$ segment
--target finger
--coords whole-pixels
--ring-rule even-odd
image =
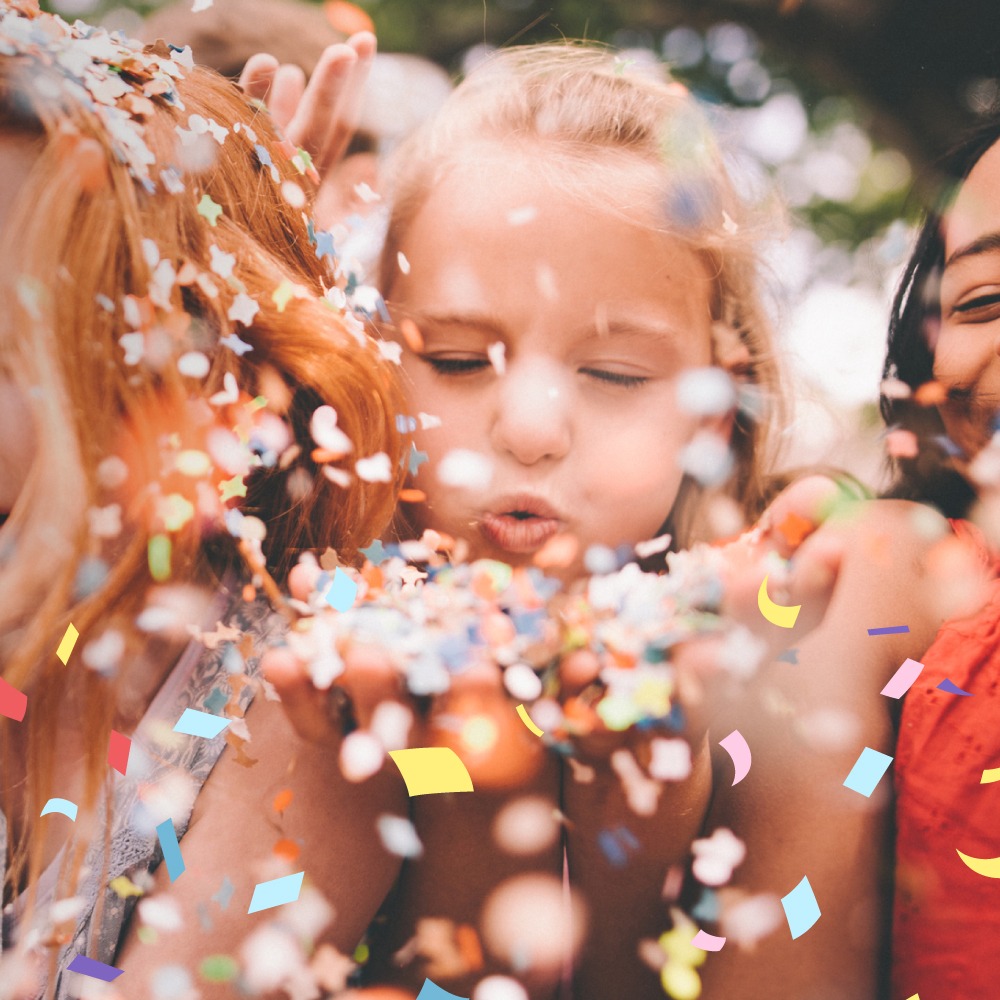
[[[308,742],[337,741],[343,734],[330,719],[327,702],[329,692],[317,690],[304,665],[288,647],[275,647],[266,651],[262,656],[261,663],[263,675],[276,689],[280,697],[283,709],[298,734]]]
[[[294,144],[307,150],[316,160],[320,159],[329,143],[330,132],[337,129],[339,100],[352,66],[357,62],[358,56],[354,49],[345,43],[338,43],[325,49],[306,87],[296,112],[286,127],[286,135]]]
[[[279,66],[278,59],[266,53],[259,53],[250,57],[242,70],[239,80],[239,85],[251,100],[258,100],[265,101],[274,76]]]
[[[829,531],[820,531],[808,538],[800,547],[789,563],[783,578],[771,597],[779,603],[801,607],[792,632],[798,638],[815,628],[822,621],[831,600],[845,552],[846,540],[843,535]]]
[[[797,480],[787,487],[769,506],[759,522],[763,530],[763,540],[769,543],[784,558],[790,557],[800,544],[827,519],[836,507],[836,502],[843,494],[837,482],[828,476],[814,475]]]
[[[306,85],[306,77],[304,71],[296,65],[284,64],[276,71],[268,100],[268,106],[272,116],[279,129],[285,131],[292,120],[302,100]]]
[[[334,117],[320,156],[319,168],[321,173],[341,160],[358,126],[364,101],[364,89],[368,79],[377,48],[375,36],[368,31],[355,33],[346,43],[356,52],[356,60],[350,67],[340,92]]]
[[[370,728],[374,712],[383,701],[405,702],[405,694],[402,677],[386,651],[375,646],[355,645],[347,652],[344,659],[345,669],[337,682],[351,695],[356,723],[363,729]]]

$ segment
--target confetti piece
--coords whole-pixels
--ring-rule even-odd
[[[272,804],[273,809],[280,814],[284,812],[291,804],[295,795],[291,789],[286,788],[276,794]]]
[[[922,672],[924,665],[918,661],[907,658],[890,679],[880,693],[887,697],[898,699],[906,693]]]
[[[235,888],[232,882],[225,876],[219,890],[211,897],[213,901],[217,902],[222,910],[227,909],[232,897]]]
[[[79,637],[79,632],[71,622],[67,627],[62,639],[57,649],[56,654],[60,661],[65,665],[71,655]]]
[[[532,733],[538,737],[542,737],[545,733],[530,718],[523,704],[519,704],[516,709],[518,715],[524,724]]]
[[[738,730],[735,730],[726,737],[718,742],[730,756],[734,764],[735,772],[732,784],[734,786],[746,776],[751,766],[751,751],[744,737]]]
[[[782,606],[774,603],[770,598],[767,591],[768,576],[766,575],[761,583],[758,593],[758,608],[765,619],[772,624],[784,628],[793,628],[801,606]]]
[[[709,934],[703,930],[699,930],[691,942],[693,946],[709,952],[716,952],[720,951],[726,942],[726,937],[720,937]]]
[[[247,914],[250,914],[294,902],[298,899],[301,889],[305,871],[259,883],[255,887]]]
[[[50,798],[44,806],[40,814],[40,817],[50,814],[56,813],[64,815],[75,822],[78,814],[78,808],[76,804],[66,799],[60,798]]]
[[[893,761],[893,757],[884,754],[868,747],[865,747],[843,783],[844,787],[851,789],[866,797],[870,796]]]
[[[140,897],[144,894],[144,890],[131,881],[127,876],[122,875],[112,879],[109,883],[109,888],[121,899],[126,899],[130,897]]]
[[[0,714],[15,721],[22,721],[26,712],[27,696],[0,677]]]
[[[429,979],[425,979],[424,983],[416,999],[417,1000],[468,1000],[468,998],[464,998],[446,991]]]
[[[110,735],[107,762],[114,769],[124,776],[126,772],[131,748],[131,739],[112,729]]]
[[[325,599],[329,605],[338,611],[345,612],[352,607],[357,597],[358,585],[350,576],[337,566],[333,580],[325,595]]]
[[[182,857],[172,820],[168,818],[156,827],[156,831],[163,854],[170,880],[173,883],[185,870],[185,864]]]
[[[785,896],[781,898],[781,902],[791,934],[793,940],[798,938],[810,929],[820,917],[821,912],[808,878],[804,876],[798,885]]]
[[[390,755],[403,777],[409,796],[452,792],[470,792],[474,790],[471,778],[464,764],[454,751],[445,747],[427,747],[388,751]]]
[[[174,732],[211,739],[219,735],[231,723],[228,719],[187,708],[173,728]]]
[[[984,770],[980,782],[981,784],[992,783],[1000,781],[1000,768],[996,768],[994,769]]]
[[[1000,857],[989,859],[981,859],[968,856],[957,850],[957,852],[960,858],[971,870],[986,877],[993,878],[1000,878]]]
[[[973,696],[971,692],[966,691],[960,688],[949,679],[945,677],[937,686],[938,689],[951,694],[967,697]]]
[[[199,975],[208,982],[217,983],[229,982],[235,979],[239,973],[239,965],[235,959],[228,955],[220,954],[206,957],[199,966]]]
[[[873,636],[908,633],[910,628],[906,625],[900,626],[892,626],[875,628],[871,628],[866,631],[869,636]]]
[[[151,575],[156,582],[163,582],[171,576],[171,542],[168,536],[161,534],[150,536],[148,544],[148,562]]]
[[[798,665],[798,652],[797,648],[792,648],[784,651],[776,658],[778,662],[786,662],[794,665]]]
[[[908,1000],[920,1000],[919,994],[915,994],[908,998]]]
[[[219,217],[222,213],[222,206],[216,203],[206,192],[202,197],[197,206],[197,212],[208,221],[211,226],[215,227]]]
[[[112,982],[123,974],[122,970],[82,955],[77,955],[67,967],[67,970],[73,972],[106,982]]]

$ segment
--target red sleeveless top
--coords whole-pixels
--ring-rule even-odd
[[[990,597],[984,608],[973,617],[946,622],[922,659],[925,668],[904,698],[894,769],[897,832],[896,891],[894,906],[892,1000],[906,1000],[919,992],[921,1000],[992,1000],[1000,996],[1000,880],[970,870],[956,852],[980,859],[1000,858],[1000,783],[979,784],[984,770],[1000,767],[1000,559],[988,552],[978,531],[963,522],[952,522],[956,534],[974,543],[991,572]],[[940,691],[936,685],[947,678],[972,697]]]

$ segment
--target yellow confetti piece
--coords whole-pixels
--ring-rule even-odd
[[[219,483],[220,499],[224,502],[235,497],[246,497],[247,493],[247,488],[242,476],[237,475],[229,479]]]
[[[158,582],[162,582],[170,578],[171,572],[171,542],[168,536],[161,534],[150,537],[148,544],[148,560],[151,576]]]
[[[219,216],[223,213],[222,207],[212,199],[210,195],[205,193],[202,197],[197,206],[197,213],[206,219],[212,227],[216,227]]]
[[[138,897],[144,895],[144,890],[132,882],[127,876],[122,875],[115,878],[109,883],[109,887],[119,898],[124,899],[135,896]]]
[[[65,665],[72,653],[79,636],[79,632],[71,622],[67,627],[57,649],[56,654],[60,661]]]
[[[666,994],[676,1000],[696,1000],[701,994],[702,986],[700,977],[696,970],[688,966],[668,961],[661,971],[661,982]]]
[[[766,575],[761,583],[758,593],[758,606],[761,613],[768,622],[780,627],[789,629],[794,626],[801,606],[784,606],[774,603],[769,596],[767,590],[768,576]]]
[[[529,730],[538,737],[542,737],[545,733],[533,722],[523,704],[519,704],[516,709],[518,715]]]
[[[283,313],[287,305],[296,296],[296,286],[289,279],[284,279],[278,286],[272,294],[272,300],[277,307],[279,313]]]
[[[1000,878],[1000,857],[985,859],[977,858],[965,855],[960,851],[956,851],[961,859],[971,870],[988,878]]]
[[[453,749],[442,747],[426,747],[389,751],[390,755],[403,777],[409,796],[450,792],[473,792],[473,783],[465,766]]]
[[[983,771],[980,783],[983,784],[1000,781],[1000,767]]]

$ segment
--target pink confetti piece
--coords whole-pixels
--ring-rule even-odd
[[[917,679],[925,666],[920,662],[907,658],[880,692],[884,696],[897,699],[903,696]]]
[[[720,951],[727,941],[726,937],[721,937],[710,934],[703,930],[699,930],[691,942],[693,946],[708,952],[716,952]]]
[[[732,785],[734,786],[746,776],[751,766],[751,751],[744,737],[739,730],[735,730],[718,743],[727,751],[734,763],[735,773]]]

